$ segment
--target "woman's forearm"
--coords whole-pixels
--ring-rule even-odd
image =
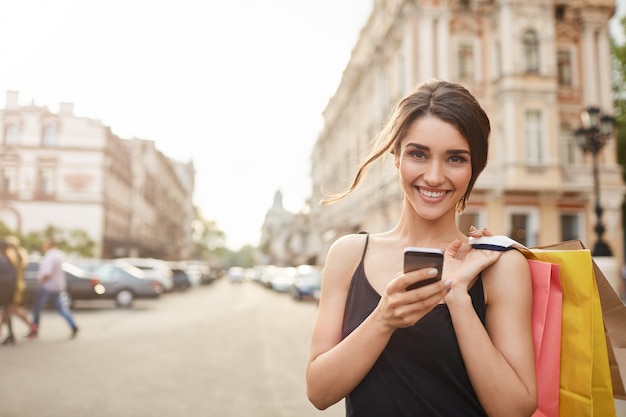
[[[307,395],[315,407],[319,409],[324,409],[338,402],[345,397],[362,381],[374,364],[387,344],[394,330],[380,320],[376,310],[357,328],[342,341],[330,349],[311,359],[307,367]]]

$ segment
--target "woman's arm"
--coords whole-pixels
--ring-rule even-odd
[[[328,253],[324,269],[319,306],[313,332],[306,376],[308,399],[319,409],[325,409],[341,400],[360,382],[371,367],[389,339],[391,332],[371,317],[342,342],[342,328],[345,304],[351,279],[360,261],[365,242],[365,236],[351,235],[341,238],[333,244]],[[369,349],[358,349],[366,344]]]
[[[512,250],[502,254],[498,261],[483,271],[482,275],[487,306],[486,315],[486,329],[481,323],[473,308],[470,298],[466,291],[453,289],[446,298],[465,365],[473,387],[483,407],[489,416],[531,416],[536,409],[537,400],[535,367],[531,325],[532,303],[532,285],[527,261],[519,251]]]
[[[446,288],[443,282],[430,285],[411,291],[406,291],[406,287],[413,282],[428,277],[428,270],[415,271],[409,274],[399,274],[389,282],[376,309],[348,336],[342,340],[342,328],[345,304],[351,279],[362,256],[365,236],[351,235],[340,239],[330,249],[324,269],[320,301],[316,321],[314,326],[306,376],[308,399],[319,409],[324,409],[338,402],[351,392],[366,375],[379,357],[396,328],[410,326],[429,311],[442,299],[446,292]]]

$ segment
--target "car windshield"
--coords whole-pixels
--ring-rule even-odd
[[[75,276],[83,276],[87,275],[87,271],[80,267],[70,263],[64,262],[63,265],[63,270],[66,272],[71,274]]]
[[[143,278],[144,274],[142,270],[131,265],[126,263],[119,262],[114,264],[110,263],[105,264],[99,267],[95,272],[98,276],[105,279],[107,278],[116,278],[124,273],[128,274],[137,278]]]

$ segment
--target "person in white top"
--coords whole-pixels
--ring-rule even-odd
[[[62,264],[64,260],[64,253],[56,247],[53,240],[47,239],[43,244],[44,256],[40,264],[38,272],[38,287],[33,310],[33,321],[34,325],[28,336],[32,338],[38,335],[41,311],[51,298],[55,308],[67,322],[71,329],[71,338],[75,338],[78,332],[78,327],[74,320],[67,302],[67,297],[65,293],[67,285],[65,273],[62,268]]]

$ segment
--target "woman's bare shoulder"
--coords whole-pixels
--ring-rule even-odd
[[[491,295],[499,294],[503,296],[514,295],[520,296],[525,293],[528,293],[531,286],[530,270],[527,260],[523,254],[517,250],[509,250],[502,253],[500,257],[495,263],[485,270],[483,275],[487,291]]]
[[[352,259],[356,257],[360,258],[365,248],[365,243],[367,238],[367,234],[348,234],[337,239],[331,246],[328,254],[328,258],[335,257],[339,257],[345,259]]]
[[[325,275],[336,276],[344,276],[352,274],[360,262],[365,246],[367,236],[364,234],[351,234],[340,237],[332,244],[328,252],[325,264]]]

